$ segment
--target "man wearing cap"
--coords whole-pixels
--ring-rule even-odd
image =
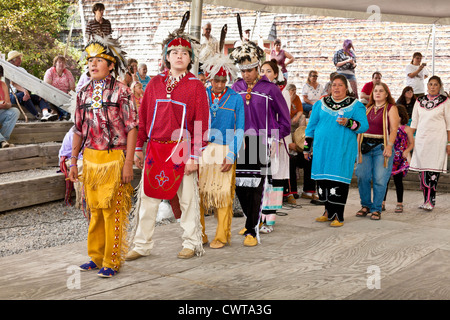
[[[252,41],[242,41],[230,55],[240,67],[242,78],[233,84],[232,89],[242,96],[245,108],[245,125],[244,146],[239,152],[236,173],[236,193],[246,218],[245,228],[240,233],[245,235],[244,246],[256,246],[259,241],[259,224],[261,217],[263,192],[271,179],[270,166],[270,161],[271,146],[290,134],[290,118],[289,109],[278,86],[270,82],[266,76],[259,76],[260,60],[264,51]]]
[[[31,94],[27,89],[20,85],[14,82],[11,82],[11,90],[14,91],[10,93],[10,99],[12,104],[17,104],[16,97],[19,103],[25,107],[36,119],[39,119],[39,113],[35,110],[35,105],[38,105],[42,112],[41,121],[54,121],[58,119],[58,115],[49,112],[50,110],[48,103],[43,99],[35,94]],[[17,51],[10,51],[6,60],[21,70],[27,72],[22,66],[21,68],[23,54]]]
[[[182,249],[178,254],[178,258],[186,259],[203,254],[198,192],[197,169],[202,147],[207,146],[203,138],[208,128],[209,110],[205,88],[200,80],[189,71],[198,50],[198,41],[193,39],[180,28],[164,41],[163,58],[168,69],[167,71],[152,78],[148,84],[139,111],[139,129],[135,161],[136,166],[143,169],[140,189],[138,193],[139,202],[136,233],[134,239],[134,249],[127,255],[127,260],[132,260],[149,255],[153,247],[153,236],[158,208],[162,200],[171,200],[178,196],[181,212],[180,225],[183,230],[182,241]],[[145,159],[143,152],[144,143],[148,140]]]
[[[101,268],[97,274],[101,277],[112,277],[118,272],[124,259],[126,251],[128,216],[131,206],[133,170],[133,158],[136,141],[138,120],[136,108],[131,97],[131,90],[121,83],[113,76],[119,73],[123,74],[126,69],[126,60],[118,41],[111,38],[102,38],[95,35],[85,48],[83,53],[88,62],[90,82],[77,93],[76,109],[74,113],[74,129],[69,177],[72,182],[78,182],[78,171],[77,162],[80,152],[83,151],[83,168],[82,179],[86,201],[86,208],[90,219],[87,244],[90,261],[80,266],[80,269],[85,271]]]
[[[200,208],[203,231],[203,244],[208,241],[205,233],[204,214],[205,210],[212,208],[216,209],[217,226],[214,240],[210,243],[210,247],[216,249],[221,248],[230,243],[231,237],[231,223],[233,215],[233,202],[235,191],[236,158],[243,141],[245,117],[243,100],[232,88],[225,85],[236,78],[238,70],[231,59],[227,55],[217,54],[204,62],[204,72],[212,85],[206,89],[209,101],[211,123],[208,138],[209,143],[202,154],[199,172],[199,184],[201,204]]]

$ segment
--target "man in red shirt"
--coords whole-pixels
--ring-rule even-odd
[[[368,102],[371,94],[374,87],[374,85],[381,83],[382,76],[380,72],[377,71],[373,73],[372,77],[372,81],[365,84],[362,89],[360,99],[360,100],[365,106]]]
[[[198,46],[195,40],[188,35],[179,30],[166,38],[163,55],[168,71],[152,78],[148,84],[139,111],[139,129],[136,150],[135,165],[144,170],[138,195],[139,199],[137,225],[134,241],[134,248],[127,256],[126,260],[132,260],[149,255],[153,245],[152,239],[159,205],[163,199],[168,200],[178,197],[181,210],[180,226],[184,229],[182,248],[177,257],[186,259],[203,253],[197,178],[198,162],[202,148],[206,146],[205,136],[209,123],[209,107],[205,88],[202,82],[189,71]],[[144,143],[148,140],[145,159],[143,152]]]

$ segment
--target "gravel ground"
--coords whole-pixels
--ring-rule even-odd
[[[88,221],[84,216],[82,210],[66,206],[63,200],[5,212],[0,214],[0,257],[3,257],[51,247],[59,246],[82,241],[86,241],[87,237]],[[156,226],[175,222],[175,218],[167,216],[167,210],[159,210]]]

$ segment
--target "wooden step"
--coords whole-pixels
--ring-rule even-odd
[[[12,132],[9,142],[15,144],[31,144],[49,142],[62,142],[65,135],[73,125],[73,122],[69,121],[56,121],[46,122],[35,121],[26,123],[18,122]]]
[[[0,149],[0,174],[5,173],[26,170],[35,169],[52,166],[57,167],[59,164],[58,154],[62,143],[54,142],[30,145],[21,145],[11,148]]]
[[[59,167],[48,167],[39,169],[24,171],[20,174],[22,178],[12,179],[4,179],[0,174],[0,212],[21,208],[64,199],[66,186],[64,173],[58,173]],[[131,183],[135,189],[138,185],[141,177],[141,170],[135,167],[134,170],[134,179]],[[75,191],[72,195],[75,196]],[[2,176],[5,177],[7,173]]]

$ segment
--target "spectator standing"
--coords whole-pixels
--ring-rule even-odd
[[[382,78],[382,74],[377,71],[372,74],[372,81],[365,84],[362,89],[361,92],[360,101],[366,106],[368,102],[374,86],[375,85],[380,83]]]
[[[44,82],[45,82],[62,91],[68,93],[75,90],[75,80],[72,74],[66,67],[66,59],[63,55],[59,55],[54,58],[53,62],[53,66],[47,70],[44,76]],[[70,114],[66,111],[58,106],[53,106],[58,110],[61,119],[68,120],[70,119]]]
[[[136,75],[138,79],[138,80],[143,86],[143,90],[145,91],[147,85],[151,79],[147,74],[148,71],[147,66],[145,63],[140,63],[137,68],[137,72]]]
[[[137,75],[138,71],[138,62],[136,59],[132,58],[131,58],[129,59],[128,60],[128,70],[132,77],[132,82],[140,81]]]
[[[316,102],[322,97],[324,89],[322,85],[317,82],[318,76],[318,72],[313,70],[309,72],[306,84],[303,86],[302,93],[302,99],[303,111],[306,116],[309,117],[309,115],[315,102]]]
[[[440,78],[436,76],[432,76],[429,80],[427,86],[428,94],[418,98],[414,107],[411,125],[412,130],[415,132],[415,149],[412,156],[410,170],[419,172],[420,182],[420,186],[424,196],[424,202],[419,208],[431,211],[435,205],[435,197],[437,185],[440,173],[447,173],[447,160],[450,153],[450,100],[445,96],[439,93],[442,87],[442,82]]]
[[[409,125],[411,122],[413,110],[416,100],[413,88],[410,86],[406,86],[403,90],[401,95],[397,101],[397,105],[398,104],[405,106],[408,114],[409,120]]]
[[[316,187],[315,181],[311,179],[311,167],[312,161],[305,160],[303,154],[303,143],[299,142],[294,139],[295,133],[297,129],[304,133],[306,126],[306,118],[303,112],[301,101],[296,92],[296,86],[293,84],[288,84],[285,90],[289,92],[291,100],[291,136],[292,142],[288,144],[290,156],[289,163],[290,172],[289,177],[289,185],[285,187],[285,193],[289,192],[295,199],[299,198],[297,182],[297,168],[303,168],[303,191],[301,195],[302,198],[311,199],[311,203],[315,203],[318,197],[315,191]]]
[[[12,104],[17,104],[16,97],[17,97],[19,103],[24,106],[37,120],[40,117],[41,121],[54,121],[58,119],[58,115],[50,112],[50,108],[48,103],[43,99],[35,94],[31,94],[27,89],[17,83],[11,82],[11,87],[12,93],[10,93],[10,99]],[[23,54],[19,52],[15,51],[8,52],[8,57],[7,61],[17,67],[22,71],[27,72],[22,66],[21,68]],[[42,118],[36,110],[35,105],[38,105],[42,112]]]
[[[412,130],[408,125],[409,118],[405,106],[397,104],[397,107],[400,119],[400,125],[397,132],[397,136],[394,145],[394,157],[391,177],[393,177],[394,183],[396,188],[397,202],[395,213],[399,213],[403,212],[403,177],[405,177],[409,168],[409,159],[411,155],[410,153],[414,146],[414,138]],[[385,210],[385,203],[388,190],[389,178],[385,195],[382,205],[382,210]]]
[[[18,109],[12,106],[8,93],[9,91],[7,87],[6,83],[0,80],[0,133],[0,148],[14,147],[14,145],[9,143],[8,141],[18,119],[20,114]],[[0,64],[0,78],[3,77],[3,68]]]
[[[200,49],[199,58],[200,62],[205,61],[209,58],[211,58],[214,54],[218,53],[219,45],[219,43],[217,39],[211,34],[212,26],[210,22],[205,22],[205,23],[202,28],[202,35],[200,43]]]
[[[95,3],[92,8],[92,12],[94,13],[95,17],[87,23],[86,30],[86,35],[89,41],[91,40],[94,34],[100,35],[101,37],[105,37],[112,34],[111,22],[103,17],[105,10],[105,6],[101,3]]]
[[[142,83],[138,82],[133,82],[131,86],[132,97],[137,110],[139,110],[140,105],[141,105],[144,93],[143,87]]]
[[[343,47],[334,53],[333,62],[337,69],[337,72],[345,76],[351,85],[352,91],[356,98],[358,99],[357,80],[355,75],[356,61],[356,55],[354,51],[354,47],[351,40],[348,39],[343,42]]]
[[[429,72],[426,68],[426,63],[422,63],[422,54],[419,52],[415,52],[412,59],[411,63],[406,66],[405,71],[406,78],[405,85],[412,87],[416,98],[425,94],[425,89],[424,80],[429,76]]]
[[[387,85],[380,83],[375,86],[370,97],[367,107],[367,118],[369,125],[369,129],[364,133],[359,136],[359,148],[360,154],[358,163],[356,169],[356,173],[362,208],[356,214],[357,217],[364,217],[370,212],[372,220],[381,220],[382,203],[385,195],[387,183],[391,175],[394,156],[393,147],[396,139],[399,122],[399,116],[395,102],[391,95]],[[371,183],[373,184],[373,201],[372,198]]]
[[[273,45],[272,49],[264,49],[265,53],[270,55],[270,59],[266,59],[269,60],[276,59],[277,63],[281,68],[282,73],[287,82],[288,78],[288,75],[287,66],[295,61],[295,59],[293,55],[283,49],[281,49],[282,45],[281,40],[279,39],[275,39],[273,43]]]
[[[330,227],[342,227],[344,219],[344,210],[354,169],[354,165],[357,157],[357,134],[365,132],[368,126],[364,105],[353,97],[349,96],[347,79],[342,75],[337,75],[332,82],[332,94],[323,98],[315,103],[305,133],[305,144],[303,153],[306,160],[311,160],[311,154],[314,154],[311,177],[317,182],[319,197],[319,201],[325,204],[325,210],[323,215],[315,220],[319,222],[332,221]]]

